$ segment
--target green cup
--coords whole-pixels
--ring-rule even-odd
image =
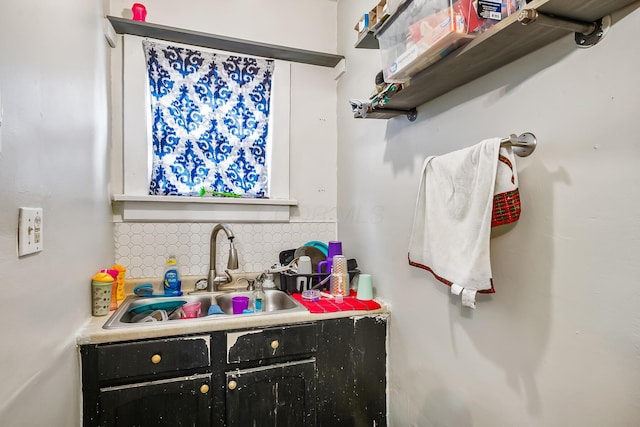
[[[357,299],[362,300],[373,300],[373,291],[372,284],[371,275],[367,274],[359,274],[358,276]]]

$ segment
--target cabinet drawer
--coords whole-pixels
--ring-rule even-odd
[[[138,342],[111,344],[97,347],[97,359],[99,380],[101,381],[181,371],[207,367],[210,365],[210,335],[199,336]]]
[[[101,427],[146,426],[158,427],[163,426],[173,427],[180,426],[211,426],[211,392],[212,388],[211,373],[191,376],[102,388],[98,399],[97,412],[97,425]],[[88,425],[95,425],[94,421]]]
[[[227,351],[227,363],[231,364],[272,358],[314,353],[317,349],[315,324],[302,324],[273,328],[239,331],[226,333]]]

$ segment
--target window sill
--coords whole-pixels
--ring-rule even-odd
[[[289,222],[290,206],[297,206],[297,201],[280,199],[256,199],[180,197],[166,196],[134,196],[118,194],[112,196],[112,202],[114,214],[114,222]]]

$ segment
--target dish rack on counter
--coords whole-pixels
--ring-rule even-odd
[[[279,272],[280,289],[290,294],[295,293],[299,293],[307,289],[310,289],[318,285],[331,274],[329,273],[319,273],[301,274],[286,272]],[[357,266],[353,267],[350,262],[350,267],[348,271],[350,284],[360,272]],[[318,289],[324,290],[328,290],[330,284],[329,281],[321,285]],[[303,279],[302,282],[306,283],[306,284],[303,290],[302,286],[298,286],[298,279]],[[347,260],[351,261],[355,264],[355,260]]]

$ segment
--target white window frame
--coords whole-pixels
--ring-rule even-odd
[[[272,137],[270,176],[270,198],[266,199],[201,197],[159,196],[149,195],[149,178],[151,173],[150,114],[146,64],[142,43],[145,37],[125,34],[123,38],[122,93],[122,128],[123,194],[114,194],[115,221],[152,221],[156,222],[193,221],[259,221],[289,221],[290,206],[295,206],[298,202],[289,199],[289,161],[291,65],[288,61],[275,60],[275,69],[273,78]],[[205,52],[213,50],[197,47]],[[179,46],[194,47],[175,43],[171,43]]]

